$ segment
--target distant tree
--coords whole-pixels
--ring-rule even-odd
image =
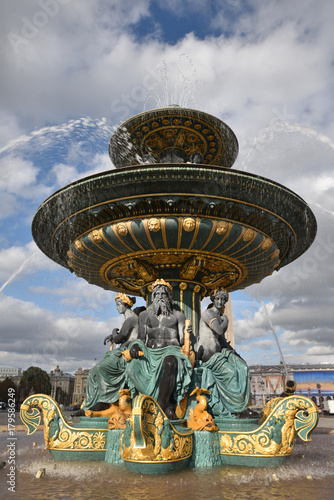
[[[38,367],[31,366],[27,370],[23,372],[20,382],[21,399],[25,399],[27,397],[31,394],[41,393],[51,395],[51,387],[50,378],[47,372]]]
[[[17,396],[18,389],[14,381],[11,379],[7,377],[1,382],[0,383],[0,401],[2,401],[7,402],[8,396],[8,390],[9,388],[13,388],[15,389],[15,393]]]

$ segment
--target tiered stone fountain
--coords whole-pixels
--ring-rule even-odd
[[[313,243],[316,232],[316,220],[310,208],[297,194],[277,183],[256,175],[231,169],[238,152],[238,142],[233,132],[225,123],[210,115],[196,110],[171,106],[138,114],[122,124],[111,137],[109,149],[110,156],[116,168],[77,181],[56,192],[41,205],[34,218],[32,228],[33,236],[40,249],[53,260],[89,282],[105,289],[143,297],[150,304],[153,283],[159,278],[169,282],[173,289],[173,300],[193,325],[194,341],[198,338],[201,300],[219,287],[231,292],[253,285],[297,258]],[[258,421],[239,430],[221,422],[219,462],[256,464],[270,455],[277,460],[291,453],[291,442],[283,444],[281,428],[303,430],[305,439],[318,420],[316,410],[309,398],[294,397],[290,402],[280,401],[270,407],[267,422],[258,428]],[[66,443],[75,442],[72,431],[65,431],[65,423],[60,415],[60,430],[64,430],[63,445],[57,449],[54,438],[49,448],[58,456],[69,458],[80,446],[66,447]],[[87,430],[91,444],[87,449],[86,457],[91,458],[93,448],[102,457],[107,435],[106,429],[98,432],[93,428]],[[29,426],[28,410],[33,400],[23,403],[23,417]],[[136,427],[136,418],[143,409],[136,400],[132,424]],[[48,402],[48,411],[58,412],[55,402]],[[283,405],[290,416],[281,418]],[[124,439],[130,444],[130,432],[126,430]],[[267,439],[267,446],[261,445],[261,439]],[[49,414],[44,414],[46,421],[52,420]],[[216,453],[211,446],[209,453]]]

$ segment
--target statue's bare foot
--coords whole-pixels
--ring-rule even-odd
[[[75,413],[71,414],[72,419],[74,417],[78,417],[85,416],[85,411],[81,409],[79,410]]]
[[[173,408],[171,407],[167,407],[165,411],[165,413],[169,420],[177,420],[177,417]]]
[[[85,411],[85,415],[88,417],[111,417],[115,412],[119,410],[119,409],[118,405],[114,404],[103,403],[99,403],[88,410]]]

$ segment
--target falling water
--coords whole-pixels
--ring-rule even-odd
[[[267,308],[263,300],[260,300],[268,320],[270,327],[275,339],[280,355],[281,361],[282,361],[285,373],[286,379],[287,380],[289,379],[287,367],[284,358],[283,353],[280,346],[277,334],[273,325]]]
[[[25,269],[29,261],[30,262],[36,254],[40,252],[39,250],[35,250],[32,255],[29,256],[19,267],[16,271],[12,273],[12,274],[1,287],[0,290],[0,292],[2,292],[8,284],[12,282],[15,278],[18,275]]]
[[[248,164],[253,155],[253,161],[261,150],[268,146],[276,134],[282,133],[294,133],[298,132],[306,137],[317,141],[327,145],[334,150],[334,142],[328,137],[309,127],[304,126],[298,123],[292,123],[285,121],[277,120],[272,124],[271,124],[261,131],[261,132],[258,136],[254,138],[249,150],[241,164],[241,170],[248,170]]]
[[[157,76],[155,84],[148,89],[148,94],[144,104],[144,110],[152,108],[159,108],[166,107],[172,104],[177,104],[182,107],[191,107],[196,108],[196,95],[199,91],[200,86],[203,82],[198,78],[196,68],[191,59],[187,54],[180,54],[176,69],[176,75],[171,75],[171,71],[168,70],[167,62],[164,59],[162,66],[157,68]],[[187,74],[187,69],[190,74]]]
[[[94,165],[94,155],[106,155],[108,150],[108,143],[111,133],[111,128],[106,118],[94,119],[87,117],[77,118],[62,124],[44,127],[23,135],[9,142],[4,146],[0,148],[0,180],[4,181],[5,186],[9,170],[8,165],[18,158],[31,162],[37,173],[36,178],[31,180],[29,185],[25,186],[22,195],[18,192],[16,206],[20,207],[21,196],[24,201],[22,212],[17,215],[17,219],[25,217],[27,212],[33,213],[44,198],[59,187],[53,168],[61,164],[73,166],[73,179],[68,179],[68,182],[88,174]],[[0,293],[27,267],[38,251],[38,249],[22,263],[1,286]],[[16,242],[22,237],[22,227],[13,224],[12,230]]]
[[[51,189],[55,190],[61,186],[55,185],[56,181],[53,166],[65,165],[73,167],[74,178],[67,181],[71,182],[90,171],[94,165],[94,158],[100,155],[107,155],[108,145],[111,133],[111,127],[106,118],[94,119],[87,117],[83,117],[58,125],[48,126],[35,130],[30,133],[21,136],[0,148],[0,175],[4,180],[8,174],[8,164],[17,158],[21,158],[26,162],[31,161],[39,175],[36,181],[41,185],[42,181],[52,183]],[[41,201],[50,193],[45,190],[41,195]]]

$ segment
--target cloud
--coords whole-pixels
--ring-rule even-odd
[[[114,299],[117,293],[108,291],[92,285],[81,279],[74,278],[65,280],[60,287],[56,286],[51,287],[49,286],[34,285],[29,288],[34,295],[48,295],[50,301],[57,301],[62,307],[62,309],[71,311],[77,315],[89,315],[92,317],[108,318],[116,312]]]
[[[75,181],[81,178],[96,174],[104,171],[108,171],[115,167],[112,163],[108,154],[96,154],[94,157],[92,154],[89,160],[89,164],[90,168],[82,172],[81,162],[78,162],[78,165],[74,165],[61,163],[54,165],[51,172],[55,177],[55,183],[57,187],[62,187]]]
[[[34,196],[28,188],[35,184],[38,174],[38,170],[31,161],[26,161],[19,157],[7,157],[0,160],[0,189],[5,190],[10,193],[17,195],[19,194],[24,197],[28,194],[28,196]]]
[[[16,197],[13,195],[9,193],[3,192],[2,194],[1,192],[0,203],[0,219],[4,219],[10,216],[14,215],[18,213],[18,208],[16,202]],[[3,241],[5,241],[5,237],[3,236],[2,235]]]
[[[202,39],[187,31],[176,43],[162,41],[167,28],[162,18],[155,17],[153,1],[83,1],[50,0],[55,10],[48,13],[39,2],[14,1],[1,3],[0,27],[5,39],[0,55],[3,78],[0,105],[3,118],[0,122],[0,144],[26,133],[0,152],[2,191],[0,205],[0,215],[7,224],[1,240],[5,248],[0,253],[0,283],[18,283],[17,296],[24,293],[18,286],[35,273],[56,269],[56,265],[43,256],[30,241],[29,225],[38,205],[53,191],[78,178],[113,168],[107,155],[107,136],[113,126],[141,111],[173,102],[204,110],[226,121],[236,132],[240,145],[240,155],[234,167],[278,181],[296,192],[310,204],[318,219],[318,235],[313,245],[304,256],[241,294],[234,323],[236,340],[252,359],[258,359],[259,348],[263,351],[263,361],[278,355],[263,300],[286,355],[330,353],[332,349],[332,258],[334,247],[332,232],[334,210],[333,141],[333,99],[332,31],[334,11],[331,0],[322,1],[321,8],[315,1],[306,0],[302,10],[296,2],[268,0],[237,2],[231,0],[160,2],[159,7],[180,18],[189,14],[211,28]],[[40,318],[45,315],[54,337],[46,343],[72,361],[88,362],[90,355],[83,342],[94,348],[86,332],[72,350],[68,341],[55,338],[68,328],[76,332],[79,327],[86,331],[85,321],[75,318],[82,314],[90,328],[105,331],[105,323],[96,320],[97,315],[108,316],[108,296],[81,281],[70,278],[61,285],[49,281],[29,283],[32,303],[27,306]],[[72,308],[73,314],[56,319],[56,314],[36,305],[47,296],[63,314]],[[27,324],[37,325],[21,301],[15,304]],[[152,30],[142,37],[142,23],[151,20]],[[100,124],[81,116],[106,117]],[[20,363],[24,354],[18,351],[16,360]],[[26,324],[15,322],[18,331]],[[55,361],[57,356],[50,351],[50,360]],[[43,339],[44,331],[41,326],[38,336]],[[33,344],[39,344],[32,331]],[[21,38],[7,37],[11,32]]]
[[[87,314],[83,318],[67,314],[57,316],[52,312],[37,306],[33,303],[19,300],[0,294],[1,335],[2,341],[1,345],[0,364],[19,366],[26,368],[31,365],[39,366],[47,371],[59,364],[63,370],[74,371],[80,366],[91,368],[96,362],[94,358],[101,359],[107,349],[103,344],[103,340],[110,332],[110,322],[97,321]],[[120,327],[121,316],[109,319],[115,327]]]
[[[278,10],[274,2],[261,2],[255,11],[239,11],[237,26],[243,27],[243,36],[227,37],[224,33],[201,40],[189,33],[175,45],[164,44],[153,38],[138,43],[128,27],[149,15],[149,2],[136,2],[136,8],[128,2],[122,2],[122,8],[114,2],[105,10],[99,10],[100,1],[94,5],[86,1],[77,8],[76,2],[68,2],[60,10],[17,54],[7,46],[9,57],[2,62],[7,75],[3,91],[3,106],[24,120],[25,126],[45,120],[64,120],[66,116],[93,115],[106,115],[112,119],[124,119],[143,109],[147,96],[161,76],[164,80],[158,91],[168,88],[169,98],[175,93],[175,84],[179,78],[179,87],[185,84],[180,75],[186,65],[185,58],[179,66],[180,54],[186,54],[192,62],[192,69],[196,74],[196,79],[205,82],[205,94],[198,97],[198,106],[216,114],[232,111],[233,117],[244,116],[243,120],[237,119],[241,134],[250,134],[272,118],[274,107],[286,107],[290,113],[309,121],[309,115],[315,112],[318,123],[328,112],[328,104],[333,102],[331,91],[331,68],[330,51],[325,50],[329,43],[324,33],[328,33],[331,25],[331,16],[321,15],[322,29],[301,37],[305,26],[314,26],[314,6],[301,14],[299,6],[289,7],[289,2],[284,2],[289,17],[281,5]],[[20,14],[32,19],[23,3],[19,2],[16,9],[17,15],[16,25],[12,12],[7,28],[18,32],[22,23]],[[155,69],[164,67],[165,60],[168,74],[163,71],[158,75]],[[330,12],[330,4],[326,3],[322,10]],[[190,8],[185,2],[179,2],[184,7]]]

